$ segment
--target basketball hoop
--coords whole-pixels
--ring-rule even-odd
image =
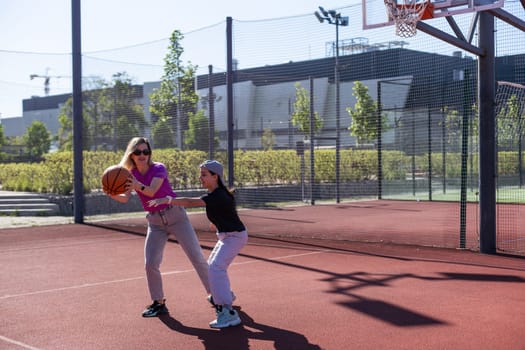
[[[415,36],[417,32],[416,27],[419,20],[433,18],[434,7],[430,0],[425,0],[421,1],[415,0],[401,0],[399,4],[394,0],[383,0],[387,9],[389,20],[393,20],[396,28],[396,35],[406,38]]]

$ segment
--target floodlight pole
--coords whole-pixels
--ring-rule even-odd
[[[334,74],[335,76],[336,98],[336,156],[335,154],[336,162],[335,166],[336,168],[336,203],[340,203],[340,192],[339,188],[340,182],[340,88],[339,65],[339,29],[340,21],[336,19],[336,47],[335,66],[335,70]]]
[[[319,7],[320,13],[316,11],[314,14],[322,24],[326,19],[329,24],[335,25],[336,29],[335,54],[335,59],[334,76],[336,92],[336,144],[335,165],[336,197],[336,202],[340,203],[340,189],[339,191],[340,183],[340,87],[339,64],[339,26],[348,26],[348,17],[342,17],[341,14],[333,10],[326,11],[323,7]]]
[[[83,170],[83,146],[82,131],[83,127],[82,84],[82,66],[81,33],[81,0],[71,0],[72,36],[72,67],[73,89],[72,98],[73,96],[73,156],[74,192],[74,223],[79,224],[84,224],[84,216],[85,202],[83,182],[84,181]]]

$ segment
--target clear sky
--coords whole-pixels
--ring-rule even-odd
[[[311,14],[320,6],[328,9],[332,9],[358,3],[358,0],[278,0],[253,1],[227,0],[83,0],[82,5],[82,53],[118,48],[168,38],[175,28],[185,33],[225,21],[227,15],[237,20],[257,20]],[[43,79],[39,78],[31,80],[29,76],[33,74],[61,77],[52,80],[51,95],[61,93],[70,86],[70,57],[63,55],[71,52],[71,0],[0,0],[0,118],[22,116],[22,100],[35,95],[43,96]],[[69,61],[51,67],[42,57],[64,56]]]

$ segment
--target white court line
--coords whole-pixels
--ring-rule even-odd
[[[121,238],[107,239],[107,237],[100,236],[93,239],[78,241],[69,243],[65,240],[58,241],[56,240],[48,240],[39,242],[38,241],[39,245],[23,247],[3,249],[0,250],[1,253],[7,252],[11,252],[33,250],[46,249],[51,248],[51,249],[68,247],[72,247],[80,245],[88,245],[101,242],[106,243],[110,243],[119,241],[136,240],[141,238],[135,237],[127,237]],[[47,244],[47,242],[51,242],[54,244]]]
[[[2,340],[8,343],[9,343],[20,346],[20,347],[31,350],[42,350],[39,348],[37,348],[21,342],[5,337],[1,335],[0,336],[0,340]]]
[[[79,285],[66,287],[56,288],[24,293],[16,294],[5,295],[0,297],[0,301],[1,300],[18,297],[29,296],[57,292],[69,290],[85,288],[103,285],[111,284],[116,283],[120,283],[142,279],[145,277],[134,277],[130,278],[122,279],[100,282],[94,283],[87,283]],[[179,271],[182,272],[184,271]]]
[[[504,244],[512,243],[517,242],[515,243],[525,240],[525,237],[521,237],[519,238],[503,240],[499,241]]]
[[[129,277],[131,278],[120,279],[100,282],[94,283],[87,283],[79,285],[37,291],[17,294],[11,294],[5,295],[0,297],[0,300],[4,300],[13,298],[51,293],[64,291],[78,289],[87,288],[118,283],[121,283],[143,279],[146,277]],[[282,260],[292,258],[305,256],[310,255],[319,254],[330,251],[328,248],[327,250],[317,251],[299,254],[288,255],[284,256],[271,258],[267,258],[266,260]],[[193,268],[188,270],[170,271],[162,273],[162,275],[170,275],[186,273],[195,271]],[[263,260],[254,259],[243,262],[237,263],[233,263],[230,265],[242,265],[260,262],[266,262]]]

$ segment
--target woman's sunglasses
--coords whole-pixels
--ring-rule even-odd
[[[148,149],[141,150],[137,149],[135,149],[132,153],[137,156],[138,156],[142,154],[147,156],[151,154],[151,151]]]

